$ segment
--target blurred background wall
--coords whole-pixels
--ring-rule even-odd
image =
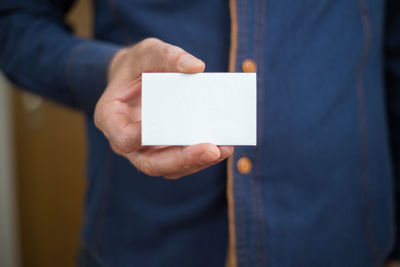
[[[83,207],[85,188],[85,175],[86,145],[84,131],[84,116],[77,111],[66,108],[46,100],[38,96],[27,93],[6,82],[4,78],[0,76],[0,267],[16,267],[20,266],[33,267],[60,267],[75,266],[76,253],[80,243],[80,230],[83,214]],[[92,10],[89,0],[78,0],[68,16],[68,21],[78,35],[87,37],[91,36]]]
[[[17,227],[17,216],[15,192],[14,160],[13,149],[11,119],[11,93],[7,85],[4,77],[0,74],[0,266],[9,266],[13,267],[19,265],[19,253]]]

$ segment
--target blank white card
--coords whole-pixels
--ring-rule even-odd
[[[189,145],[207,142],[219,145],[256,145],[256,117],[257,113],[256,102],[256,73],[205,73],[191,74],[169,73],[142,73],[142,145]]]

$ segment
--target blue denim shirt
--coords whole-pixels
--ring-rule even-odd
[[[396,0],[322,0],[318,1],[256,0],[94,0],[95,16],[94,40],[85,40],[74,37],[64,22],[64,17],[73,0],[0,0],[0,67],[10,80],[32,91],[69,106],[81,109],[86,114],[89,149],[88,172],[88,189],[82,244],[99,264],[105,266],[222,266],[226,263],[231,266],[380,266],[385,260],[395,244],[394,196],[400,164],[400,2]],[[92,116],[95,104],[105,87],[107,67],[116,51],[124,46],[133,44],[147,37],[156,37],[181,47],[204,61],[207,71],[242,71],[241,63],[246,59],[253,59],[257,65],[258,83],[258,145],[254,147],[238,147],[229,161],[175,181],[148,177],[138,171],[125,159],[113,153],[106,139],[94,126]],[[251,169],[246,175],[237,170],[237,161],[243,157],[250,159]]]

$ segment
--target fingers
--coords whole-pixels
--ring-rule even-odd
[[[130,108],[127,103],[122,103],[118,101],[113,101],[115,102],[109,104],[104,107],[103,106],[96,109],[94,118],[96,127],[100,129],[113,145],[115,149],[124,153],[129,153],[140,148],[141,146],[141,122],[135,122],[128,116]]]
[[[108,122],[108,139],[115,145],[117,149],[124,153],[129,153],[140,148],[141,146],[141,122],[132,122],[128,117],[123,114],[116,114],[113,120]]]
[[[225,146],[221,147],[218,147],[220,151],[220,157],[217,161],[198,169],[190,171],[178,172],[174,172],[167,174],[163,175],[165,178],[170,179],[176,179],[196,172],[211,166],[219,163],[227,158],[232,155],[234,151],[234,147],[232,146]]]
[[[97,104],[95,111],[95,124],[107,137],[113,150],[117,153],[129,159],[138,169],[151,176],[163,176],[169,178],[176,178],[196,172],[224,160],[233,153],[233,147],[225,146],[218,147],[207,143],[184,147],[141,147],[141,128],[140,115],[141,111],[140,98],[141,87],[140,74],[144,72],[169,72],[196,73],[204,71],[205,63],[178,47],[153,38],[149,38],[132,47],[121,52],[114,58],[109,75],[110,83]]]
[[[150,149],[131,153],[128,157],[137,168],[146,174],[152,176],[163,176],[167,178],[178,178],[199,171],[223,160],[233,153],[233,147],[218,147],[212,144],[206,143],[184,147],[170,147],[159,149]]]
[[[219,156],[223,159],[225,159],[230,156],[234,153],[234,146],[220,146],[218,147],[220,150],[221,156]]]
[[[171,72],[194,73],[203,72],[205,68],[204,62],[188,53],[181,48],[161,41],[154,38],[147,38],[136,46],[135,53],[141,64],[141,72]]]

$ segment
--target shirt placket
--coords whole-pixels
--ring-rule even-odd
[[[233,224],[234,231],[230,231],[230,235],[236,235],[232,238],[235,244],[230,243],[230,245],[235,247],[229,251],[234,253],[234,263],[230,266],[266,266],[266,242],[264,210],[262,199],[261,173],[259,169],[265,167],[260,160],[260,156],[263,149],[260,140],[263,134],[263,118],[262,114],[263,86],[263,62],[265,31],[265,13],[266,5],[265,0],[231,0],[231,10],[232,28],[233,33],[231,43],[231,71],[240,72],[257,72],[257,146],[253,147],[235,147],[235,153],[229,161],[228,168],[228,201],[231,207],[230,215],[234,217]],[[235,10],[237,14],[232,14]],[[236,51],[232,51],[233,47]]]

